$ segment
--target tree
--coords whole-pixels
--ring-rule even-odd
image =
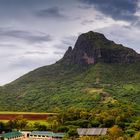
[[[26,126],[28,123],[26,119],[18,118],[14,119],[16,120],[9,120],[7,123],[7,127],[12,130],[12,129],[23,130]]]
[[[140,120],[137,120],[135,123],[135,128],[138,130],[140,130]]]
[[[26,119],[20,119],[22,120],[18,120],[18,126],[19,124],[18,128],[21,130],[23,130],[26,126],[28,123]]]
[[[51,123],[55,120],[59,121],[57,120],[59,120],[58,116],[52,116],[47,118],[47,122]]]
[[[100,123],[98,119],[95,119],[91,121],[92,128],[93,127],[99,127]]]
[[[97,140],[93,137],[88,136],[84,136],[79,139],[81,140]]]
[[[75,138],[78,137],[78,134],[76,129],[73,128],[69,129],[69,130],[67,134],[68,134],[68,138],[69,137]]]
[[[34,125],[35,130],[42,131],[46,131],[47,130],[47,126],[45,124],[41,124],[37,122],[35,122]]]
[[[136,133],[132,139],[133,140],[140,140],[140,132]]]
[[[104,126],[107,127],[112,127],[114,123],[114,118],[110,116],[106,117],[108,118],[103,119]]]
[[[14,121],[13,120],[9,120],[6,125],[8,129],[10,129],[11,130],[16,128],[16,125]]]
[[[0,122],[0,132],[5,131],[6,128],[4,123],[2,122]]]
[[[80,118],[83,119],[88,119],[89,117],[89,113],[86,111],[81,111],[80,114]]]
[[[81,140],[107,140],[105,136],[84,136],[79,139]]]
[[[113,127],[109,129],[109,135],[108,133],[109,139],[110,140],[118,140],[116,139],[120,137],[124,134],[123,133],[122,129],[115,125],[114,127],[113,125]]]
[[[118,137],[117,140],[126,140],[122,137]]]
[[[51,127],[54,132],[57,131],[59,124],[59,122],[57,120],[53,120],[52,124],[51,122]]]

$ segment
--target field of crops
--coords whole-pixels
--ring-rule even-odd
[[[21,118],[29,120],[45,120],[49,117],[48,116],[54,115],[51,113],[37,113],[23,112],[0,112],[0,120],[12,120],[17,118]]]

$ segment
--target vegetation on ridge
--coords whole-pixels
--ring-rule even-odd
[[[56,64],[51,66],[43,67],[32,72],[24,76],[10,84],[5,86],[1,88],[0,97],[1,105],[0,110],[3,111],[38,111],[38,112],[42,111],[46,112],[47,111],[53,111],[62,110],[65,108],[73,107],[82,108],[89,108],[98,107],[102,106],[106,108],[108,106],[116,106],[125,105],[127,102],[130,105],[139,107],[140,84],[140,78],[139,71],[140,65],[139,63],[122,65],[120,64],[109,64],[99,63],[86,69],[81,70],[70,68],[65,67],[60,65],[61,64]]]

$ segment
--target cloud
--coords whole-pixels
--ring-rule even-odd
[[[57,55],[64,55],[64,52],[55,51],[54,54]]]
[[[12,44],[3,42],[0,42],[0,48],[4,48],[4,49],[8,48],[9,50],[9,48],[16,49],[17,49],[17,48],[16,44]]]
[[[62,44],[64,44],[68,46],[74,46],[75,42],[76,42],[77,36],[69,35],[71,36],[66,36],[61,39]]]
[[[137,20],[138,18],[139,17],[134,14],[137,12],[138,6],[138,0],[79,0],[89,5],[91,5],[96,9],[106,15],[111,17],[116,20],[120,20],[131,21],[133,22]]]
[[[95,17],[96,20],[100,21],[101,20],[105,20],[105,19],[104,15],[100,15],[98,13]]]
[[[8,28],[0,28],[0,37],[3,38],[14,38],[23,40],[28,42],[29,43],[36,43],[47,42],[52,40],[52,36],[51,35],[39,32],[31,32],[23,30],[19,30]]]
[[[95,22],[94,20],[84,20],[80,23],[83,25],[86,25],[91,24]]]
[[[118,26],[115,24],[113,25],[112,26],[99,29],[95,30],[95,31],[103,33],[109,40],[112,40],[119,44],[122,44],[127,47],[132,48],[139,53],[140,53],[139,40],[140,33],[139,30],[138,31],[136,27],[131,27],[130,29],[130,26]]]
[[[50,18],[61,19],[65,19],[68,17],[66,15],[62,13],[63,10],[61,8],[57,7],[50,7],[52,8],[45,9],[39,10],[41,11],[36,12],[36,16],[44,18]]]
[[[45,55],[49,53],[42,51],[41,51],[28,51],[24,53],[27,55]]]
[[[133,27],[137,27],[139,31],[140,27],[140,19],[136,21],[137,22],[132,23],[130,27],[129,28]]]

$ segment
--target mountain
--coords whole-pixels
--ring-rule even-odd
[[[121,45],[116,44],[112,41],[109,40],[102,34],[90,31],[88,33],[80,35],[75,45],[74,49],[73,50],[70,46],[64,56],[63,61],[66,61],[67,64],[85,65],[94,64],[99,62],[110,63],[119,63],[123,64],[128,63],[132,63],[140,61],[140,55],[136,53],[133,49],[128,48]]]
[[[75,48],[69,47],[61,60],[52,65],[42,67],[30,72],[9,84],[4,86],[0,88],[0,110],[3,111],[51,111],[55,111],[62,110],[66,109],[70,107],[85,108],[109,108],[130,106],[136,109],[140,109],[140,72],[139,74],[140,66],[140,54],[136,53],[133,49],[128,48],[109,40],[102,34],[90,31],[90,32],[82,34],[79,36],[74,47]]]

